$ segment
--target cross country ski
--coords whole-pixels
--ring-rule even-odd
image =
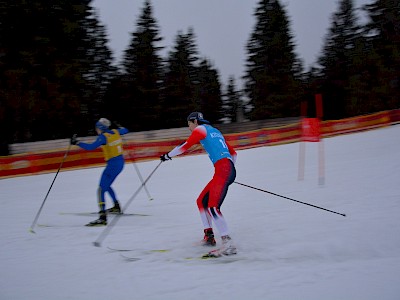
[[[98,212],[61,212],[58,214],[63,215],[68,215],[85,216],[89,216],[98,215]],[[151,216],[147,214],[131,213],[122,213],[120,214],[112,214],[110,215],[127,216]]]

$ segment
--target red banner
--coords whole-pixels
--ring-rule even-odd
[[[267,128],[261,128],[257,130],[232,134],[226,134],[225,136],[232,146],[238,150],[264,146],[269,146],[302,141],[318,142],[321,136],[327,137],[339,134],[343,134],[382,127],[391,124],[395,124],[400,122],[400,110],[393,110],[362,116],[340,120],[319,122],[319,119],[304,118],[302,122],[295,122],[289,125],[279,127]],[[0,178],[57,171],[63,159],[67,146],[63,149],[58,148],[51,151],[30,153],[0,157]],[[160,155],[167,152],[184,141],[186,137],[152,141],[126,141],[124,147],[124,156],[127,161],[141,161],[145,160],[158,159]],[[62,167],[62,170],[99,166],[105,164],[101,149],[90,151],[81,150],[76,146],[69,153]],[[200,145],[192,148],[186,155],[205,153]]]

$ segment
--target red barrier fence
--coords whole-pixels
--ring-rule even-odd
[[[65,145],[65,149],[58,149],[51,151],[30,153],[0,157],[0,178],[40,173],[53,172],[58,169],[68,146],[69,145]],[[296,142],[300,141],[302,131],[301,122],[295,122],[289,125],[271,128],[262,128],[252,131],[230,134],[225,135],[228,141],[238,150],[263,146],[268,146]],[[400,123],[400,109],[396,110],[386,111],[368,115],[332,121],[327,121],[321,122],[321,131],[322,137],[328,137],[341,134],[345,134],[387,126],[391,124],[395,124]],[[141,161],[145,160],[156,159],[162,154],[170,150],[175,146],[183,142],[186,137],[179,139],[170,139],[154,141],[127,141],[124,143],[125,157],[128,161]],[[104,160],[101,150],[86,151],[74,146],[75,149],[71,150],[63,165],[63,170],[104,165]],[[201,147],[197,147],[188,154],[203,153]]]

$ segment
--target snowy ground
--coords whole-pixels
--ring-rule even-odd
[[[59,214],[63,212],[86,212],[97,211],[95,194],[102,168],[60,172],[41,213],[38,223],[53,227],[35,227],[36,235],[28,232],[55,174],[40,175],[0,180],[0,241],[0,299],[25,300],[62,299],[170,299],[174,300],[233,299],[353,299],[400,299],[400,151],[400,125],[383,129],[325,139],[326,181],[324,186],[318,186],[318,145],[307,143],[305,181],[297,181],[299,143],[239,151],[236,181],[342,213],[347,213],[345,217],[291,201],[235,184],[231,186],[222,209],[239,250],[236,261],[228,262],[216,260],[187,260],[186,257],[198,256],[207,250],[196,244],[202,237],[202,229],[195,202],[197,196],[212,174],[212,167],[206,155],[176,158],[161,165],[147,184],[148,189],[154,200],[150,202],[144,190],[135,198],[126,212],[149,216],[122,216],[99,248],[92,245],[104,228],[90,228],[82,226],[97,217]],[[128,163],[114,185],[123,206],[141,184],[134,167]],[[111,252],[107,247],[125,248],[135,250],[124,254],[142,259],[130,263],[121,257],[121,253]],[[137,164],[144,178],[157,166],[158,160]],[[156,249],[169,249],[169,252],[147,252]]]

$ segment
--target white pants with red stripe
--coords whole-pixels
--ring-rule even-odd
[[[212,228],[212,223],[214,223],[218,231],[221,236],[229,235],[229,232],[227,222],[226,222],[224,217],[218,208],[214,207],[211,207],[206,210],[200,210],[200,215],[203,225],[204,229],[211,228]]]

